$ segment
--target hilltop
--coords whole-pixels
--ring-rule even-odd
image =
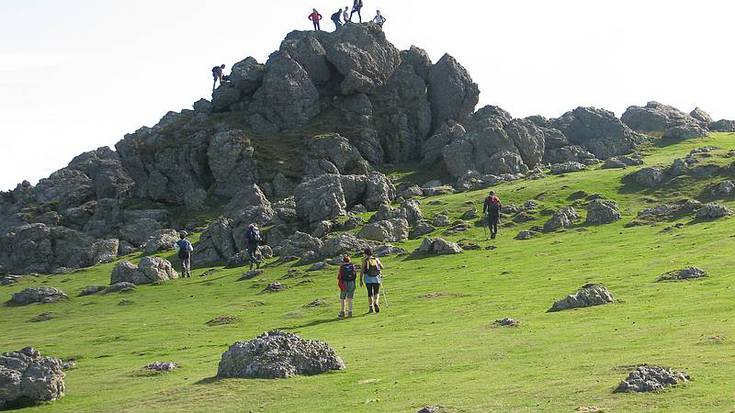
[[[84,153],[34,187],[26,182],[0,196],[0,275],[0,302],[27,287],[49,286],[64,290],[68,297],[52,304],[2,307],[0,351],[12,351],[31,345],[48,355],[77,362],[66,372],[67,396],[31,411],[338,411],[415,411],[425,405],[440,405],[444,411],[722,411],[730,405],[731,370],[723,353],[735,328],[729,320],[730,259],[724,254],[732,238],[734,121],[714,121],[699,107],[688,113],[657,102],[631,107],[619,118],[603,108],[578,107],[552,120],[537,116],[520,119],[493,105],[476,110],[480,89],[460,63],[447,54],[434,64],[419,47],[398,51],[377,26],[349,24],[336,32],[292,32],[263,65],[249,57],[234,65],[228,81],[190,109],[166,114],[159,123],[127,135],[114,146]],[[231,343],[278,328],[330,343],[348,367],[342,372],[283,380],[215,380],[218,360]],[[378,250],[386,265],[388,306],[379,317],[362,314],[364,291],[358,291],[356,319],[337,321],[335,265],[344,253],[359,255],[366,245]],[[178,266],[172,245],[180,228],[193,233],[195,277],[112,291],[102,291],[121,262],[165,259]],[[645,362],[687,371],[693,380],[680,388],[644,395],[612,394],[631,369]],[[560,299],[589,283],[604,285],[612,294],[612,304],[561,312],[546,312]],[[244,231],[251,222],[261,225],[267,238],[263,273],[244,273]],[[488,187],[499,192],[506,206],[499,240],[486,240],[480,215]],[[705,278],[661,283],[659,277],[692,266],[704,268]],[[171,360],[181,367],[163,376],[141,370],[148,363]],[[498,327],[493,321],[508,317],[519,320],[518,327]],[[443,257],[431,254],[440,238]],[[265,292],[277,281],[285,290]]]

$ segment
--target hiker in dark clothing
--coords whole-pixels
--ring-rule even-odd
[[[342,25],[341,19],[342,9],[339,9],[339,10],[331,15],[331,19],[335,25],[335,30],[339,29]]]
[[[178,250],[178,256],[182,263],[182,276],[186,278],[191,278],[191,256],[193,251],[193,247],[190,241],[186,239],[188,234],[184,231],[179,232],[180,240],[176,242],[175,246]]]
[[[353,313],[353,301],[354,293],[356,288],[357,268],[352,262],[350,256],[343,256],[343,263],[340,267],[337,279],[340,290],[340,303],[341,309],[338,316],[339,318],[352,317]],[[345,304],[347,304],[348,311],[345,313]]]
[[[258,251],[259,245],[262,239],[259,230],[255,224],[250,224],[250,225],[246,233],[246,247],[249,261],[250,265],[250,269],[252,272],[254,264],[258,268],[260,268],[261,260],[258,255]]]
[[[384,268],[378,257],[373,256],[371,249],[366,249],[361,271],[360,286],[365,285],[368,291],[369,309],[368,313],[380,313],[380,308],[379,304],[380,298],[380,290],[382,281],[381,270]]]
[[[362,23],[361,12],[362,7],[363,9],[363,1],[361,0],[354,0],[353,5],[352,11],[351,12],[349,21],[352,22],[352,16],[356,13],[357,13],[359,18],[359,22]]]
[[[223,73],[225,68],[225,64],[221,64],[223,65],[213,67],[212,70],[212,74],[214,79],[213,86],[213,92],[215,91],[216,85],[218,81],[222,84],[223,77]]]
[[[344,9],[343,14],[343,20],[344,24],[347,24],[349,22],[350,18],[349,8],[347,5]]]
[[[384,24],[387,20],[381,13],[380,10],[376,10],[376,15],[372,21],[372,22],[376,24],[380,27],[382,28]]]
[[[484,203],[483,209],[483,213],[486,217],[488,226],[491,232],[491,238],[494,239],[496,238],[498,230],[498,225],[500,217],[500,213],[502,209],[502,205],[500,199],[496,195],[494,191],[490,191],[489,195],[486,199]]]
[[[314,30],[318,31],[322,30],[320,28],[320,20],[322,19],[322,15],[315,9],[313,9],[313,11],[308,17],[309,20],[311,20],[314,26]]]

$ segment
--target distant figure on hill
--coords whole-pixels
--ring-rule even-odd
[[[322,18],[322,15],[315,9],[313,9],[312,13],[308,16],[309,20],[311,20],[316,31],[320,31],[320,22]]]
[[[223,77],[223,73],[225,68],[225,64],[221,64],[223,65],[213,67],[212,70],[212,74],[214,79],[213,86],[213,93],[216,88],[216,85],[218,81],[222,84]]]
[[[186,239],[187,235],[186,231],[179,232],[180,240],[176,242],[175,246],[178,250],[178,256],[182,263],[182,276],[187,278],[191,278],[191,257],[193,250],[193,246],[190,241]]]
[[[258,255],[258,251],[259,245],[262,239],[259,230],[255,224],[250,224],[246,233],[246,245],[248,257],[250,265],[250,270],[252,271],[254,265],[256,268],[260,268],[261,260]]]
[[[384,24],[387,20],[381,13],[380,10],[378,10],[376,11],[376,15],[373,19],[372,22],[376,24],[380,27],[382,28]]]
[[[487,220],[487,224],[490,229],[491,233],[491,238],[494,239],[496,238],[498,230],[498,226],[500,215],[502,208],[502,204],[499,198],[494,191],[490,191],[489,194],[484,203],[483,209],[483,213]]]
[[[343,256],[343,263],[340,267],[338,274],[338,285],[340,289],[340,307],[341,309],[338,316],[339,318],[352,317],[353,315],[353,303],[354,293],[356,289],[357,269],[349,256]],[[347,312],[345,312],[346,306],[347,303]]]
[[[340,9],[331,15],[331,19],[335,25],[335,30],[339,29],[342,25],[341,19],[342,13],[342,9]]]
[[[347,24],[350,19],[349,7],[347,5],[344,9],[343,14],[343,18],[344,24]]]
[[[353,5],[352,11],[350,15],[349,21],[352,22],[352,16],[356,13],[357,13],[359,18],[359,22],[362,23],[361,12],[362,7],[363,9],[363,1],[361,0],[354,0]]]
[[[363,261],[361,270],[362,274],[360,281],[360,287],[364,284],[367,288],[369,305],[369,313],[380,313],[380,308],[379,304],[380,298],[380,289],[382,280],[381,271],[384,268],[378,257],[373,256],[371,249],[367,249],[364,251],[365,257]]]

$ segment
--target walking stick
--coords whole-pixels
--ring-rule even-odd
[[[482,226],[486,241],[488,238],[487,228],[486,225],[488,224],[489,220],[489,215],[485,214],[484,215],[482,221]]]
[[[381,284],[381,288],[382,294],[383,297],[387,308],[389,307],[388,297],[387,295],[387,291],[384,286],[385,285]]]

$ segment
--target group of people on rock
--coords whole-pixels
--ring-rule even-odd
[[[362,23],[362,19],[361,12],[364,6],[364,5],[362,0],[354,0],[352,10],[350,11],[349,7],[345,5],[344,9],[339,9],[330,16],[331,21],[335,24],[335,30],[340,28],[343,25],[352,22],[353,15],[358,14],[359,22]],[[314,30],[321,31],[320,23],[323,17],[315,7],[308,16],[308,18],[312,23],[314,27]],[[381,14],[380,10],[376,10],[376,16],[371,21],[382,28],[387,19]]]

